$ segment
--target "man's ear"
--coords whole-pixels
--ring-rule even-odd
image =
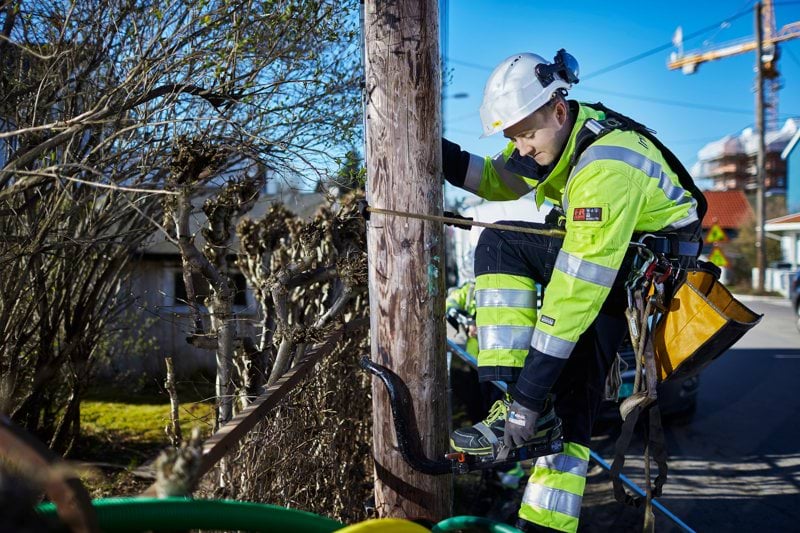
[[[568,109],[566,101],[562,99],[556,103],[555,110],[555,115],[557,122],[558,120],[559,127],[563,126],[567,122],[568,116]]]

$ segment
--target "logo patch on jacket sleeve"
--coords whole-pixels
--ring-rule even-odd
[[[573,212],[573,221],[589,222],[593,221],[597,222],[602,221],[602,207],[587,207],[585,208],[575,208]]]
[[[540,321],[550,326],[554,326],[555,322],[555,319],[545,315],[542,315]]]

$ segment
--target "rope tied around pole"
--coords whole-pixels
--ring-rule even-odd
[[[480,227],[514,232],[549,236],[554,237],[563,237],[567,232],[558,228],[543,229],[515,226],[504,224],[482,222],[448,212],[445,212],[445,216],[431,215],[395,210],[373,207],[368,204],[364,199],[359,202],[359,212],[366,220],[370,220],[370,213],[378,214],[423,220],[441,223],[463,229],[469,229],[472,227]]]

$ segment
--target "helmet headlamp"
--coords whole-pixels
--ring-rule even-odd
[[[549,64],[543,63],[538,64],[535,69],[535,73],[544,88],[548,86],[554,81],[556,75],[563,80],[571,85],[578,82],[579,66],[576,59],[562,48],[557,53],[552,63]]]

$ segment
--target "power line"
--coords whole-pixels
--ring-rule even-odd
[[[715,136],[711,136],[700,138],[691,139],[675,140],[663,140],[664,144],[670,146],[674,145],[691,144],[707,143],[718,140],[722,139],[725,135],[719,135]]]
[[[583,86],[575,89],[582,89],[588,91],[631,99],[644,101],[666,105],[721,112],[752,115],[753,111],[744,109],[732,108],[689,102],[658,98],[619,92]]]
[[[703,44],[705,46],[709,44],[724,30],[729,28],[730,24],[723,22],[715,32],[708,38],[704,39]],[[737,12],[745,9],[746,8],[752,10],[752,5],[755,0],[747,0],[738,8]]]
[[[448,57],[446,60],[447,62],[467,67],[485,71],[492,72],[493,68],[488,66],[459,60]]]
[[[622,98],[644,101],[658,104],[716,112],[752,115],[753,111],[750,109],[742,109],[711,105],[693,102],[687,102],[619,92],[584,86],[576,86],[574,90],[582,90],[593,93],[605,94]],[[457,122],[475,116],[476,112],[459,116],[449,120],[451,122]],[[796,113],[782,113],[778,116],[785,118],[793,118],[800,115]]]
[[[582,81],[614,70],[674,46],[672,41],[626,59],[592,72],[581,77]],[[739,12],[723,20],[691,33],[685,37],[685,40],[689,40],[700,35],[739,18],[751,12],[750,8]],[[447,57],[447,61],[451,63],[474,69],[491,72],[494,68],[483,65],[451,58]]]
[[[575,89],[582,89],[588,91],[636,100],[646,101],[659,104],[719,112],[752,115],[753,111],[749,110],[710,105],[692,102],[687,102],[675,100],[658,98],[595,88],[583,86]],[[799,114],[791,113],[781,113],[780,116],[788,118],[797,117]]]
[[[599,89],[580,85],[575,88],[629,99],[645,101],[658,104],[725,113],[743,114],[752,115],[752,110],[748,110],[666,99]],[[584,80],[611,71],[666,49],[672,46],[672,42],[670,42],[593,72],[580,78]],[[750,13],[749,7],[717,23],[691,33],[684,39],[689,40]],[[493,68],[481,64],[450,58],[446,58],[450,63],[482,71],[492,72]],[[784,48],[791,58],[800,65],[800,61],[788,49]],[[777,5],[800,4],[800,1],[773,3]],[[799,115],[782,113],[779,116],[793,118]],[[459,121],[469,118],[470,115],[463,115],[453,121]],[[752,0],[748,0],[744,5],[752,4]]]
[[[674,46],[671,40],[669,42],[621,61],[595,71],[583,76],[582,79],[585,80],[617,69],[654,54],[670,48]],[[734,15],[714,24],[693,32],[685,37],[684,40],[690,40],[698,36],[708,32],[752,12],[748,9],[735,14]]]

